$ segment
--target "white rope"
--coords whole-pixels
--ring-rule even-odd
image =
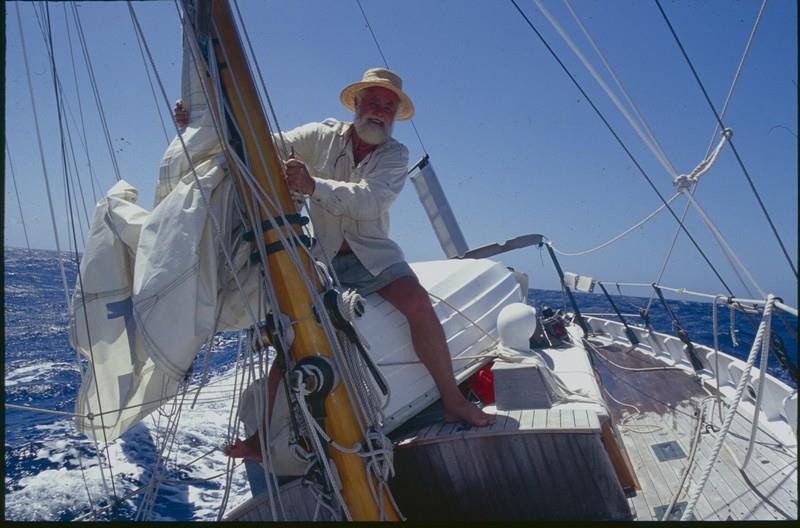
[[[565,5],[581,30],[594,49],[628,104],[636,116],[639,120],[652,143],[653,152],[662,163],[670,175],[676,176],[677,172],[655,136],[649,124],[645,119],[637,106],[625,88],[616,72],[612,67],[587,29],[572,7],[569,0],[564,0]]]
[[[712,328],[713,336],[714,358],[715,364],[714,371],[716,386],[716,392],[715,397],[720,417],[722,415],[722,404],[720,391],[719,366],[718,318],[718,314],[717,303],[719,298],[723,296],[717,296],[712,303]]]
[[[344,317],[347,320],[352,322],[364,312],[364,298],[354,289],[349,289],[341,293],[341,295],[337,297],[340,312]]]
[[[475,321],[469,317],[462,311],[445,299],[437,295],[427,291],[427,295],[444,304],[456,313],[460,315],[474,327],[484,334],[484,336],[489,338],[493,341],[492,346],[499,344],[500,340],[482,327]]]
[[[761,6],[758,13],[744,50],[738,65],[732,82],[720,113],[720,121],[715,121],[715,126],[710,139],[706,154],[710,151],[715,137],[719,129],[719,124],[726,114],[728,107],[733,95],[736,86],[744,65],[745,60],[748,55],[758,28],[768,0],[762,0]]]
[[[302,379],[299,375],[294,378],[295,385],[291,387],[292,391],[298,396],[296,399],[301,412],[307,426],[319,433],[319,435],[314,434],[310,434],[309,437],[314,447],[314,452],[322,455],[316,457],[326,477],[332,488],[338,504],[347,521],[352,521],[352,517],[345,501],[341,494],[340,488],[334,484],[338,479],[332,473],[330,462],[325,454],[325,451],[319,440],[319,436],[321,436],[336,449],[344,453],[351,452],[353,448],[344,448],[333,441],[325,432],[314,419],[307,407],[305,400],[307,392],[302,385]]]
[[[589,72],[595,80],[623,115],[649,149],[662,165],[669,175],[675,176],[675,171],[652,141],[636,122],[621,102],[568,35],[561,26],[544,6],[540,0],[533,0],[536,5]]]
[[[671,204],[676,198],[680,196],[680,193],[676,193],[663,204],[656,209],[640,221],[614,237],[603,243],[592,248],[576,252],[565,252],[558,249],[553,245],[551,243],[551,246],[556,253],[562,256],[572,257],[585,255],[604,248],[616,242],[643,225],[653,218],[664,209],[666,208],[667,204]]]
[[[753,405],[755,408],[752,420],[752,427],[748,446],[744,461],[740,467],[743,471],[750,461],[753,450],[756,434],[758,430],[758,423],[766,378],[766,372],[767,368],[771,334],[771,318],[767,318],[762,342],[760,371],[757,396]]]
[[[771,314],[774,301],[774,297],[769,295],[764,309],[764,313],[760,323],[744,369],[738,381],[736,390],[722,428],[713,448],[712,453],[703,470],[701,477],[689,494],[687,505],[681,517],[681,521],[688,520],[701,494],[710,475],[713,466],[716,462],[721,447],[731,427],[735,412],[740,402],[749,378],[749,374],[762,343]]]
[[[685,371],[685,368],[673,366],[655,367],[641,367],[637,368],[620,365],[607,358],[600,352],[601,351],[587,340],[586,342],[592,350],[600,356],[603,360],[617,368],[623,370],[634,372],[662,371],[667,370],[674,370]],[[634,345],[632,348],[636,348]]]
[[[735,322],[735,317],[736,311],[732,303],[729,307],[729,331],[732,345],[734,348],[738,346],[737,333]]]
[[[687,175],[681,175],[673,178],[673,185],[681,191],[684,187],[689,187],[698,182],[700,177],[709,171],[718,158],[725,144],[730,141],[733,134],[730,129],[724,129],[720,141],[712,153],[705,158]]]
[[[719,123],[724,116],[731,101],[736,84],[743,67],[745,59],[748,53],[767,0],[763,0],[762,6],[753,28],[738,66],[737,71],[732,82],[722,111],[720,115],[720,121],[715,121],[715,126],[706,151],[706,158],[710,151],[715,137],[719,128]],[[678,238],[681,232],[681,225],[685,221],[690,205],[687,203],[681,216],[680,222],[673,237],[671,244],[663,261],[657,277],[653,282],[657,283],[662,280],[665,272],[677,243]],[[655,298],[656,293],[651,291],[645,312],[649,312],[651,306]],[[697,185],[691,191],[692,194],[696,192]]]
[[[53,205],[51,192],[42,143],[39,123],[30,73],[23,28],[18,4],[16,10],[28,86],[34,118],[34,122],[48,201],[50,215],[57,251],[57,258],[66,300],[66,309],[70,311],[70,294],[65,272]],[[109,495],[101,454],[101,450],[97,436],[93,435],[95,448],[98,454],[98,466],[105,493]],[[113,472],[110,465],[110,456],[108,452],[108,443],[106,440],[106,452],[109,463],[109,469],[112,491],[116,497],[116,491],[113,479]],[[83,382],[85,376],[80,363],[80,356],[76,349],[76,362]],[[49,58],[53,56],[53,52],[50,48],[49,42],[45,39]],[[102,406],[99,407],[101,423],[103,418]],[[34,12],[38,19],[38,13],[34,5]],[[105,427],[103,423],[103,435],[105,440]],[[53,71],[54,79],[57,79],[55,71]],[[97,385],[97,378],[95,373],[94,380]],[[80,269],[77,274],[80,280]],[[93,351],[90,346],[90,353]]]
[[[698,413],[695,431],[687,461],[678,486],[672,499],[660,520],[665,521],[669,520],[672,511],[680,496],[683,491],[686,480],[691,473],[695,466],[695,457],[701,441],[701,433],[703,429],[705,410],[705,402],[711,398],[706,397],[702,400],[698,406],[697,414]]]

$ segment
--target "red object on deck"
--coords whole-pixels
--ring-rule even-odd
[[[495,402],[495,398],[493,376],[491,369],[493,362],[490,362],[477,371],[469,380],[470,389],[477,395],[484,404],[492,404]]]

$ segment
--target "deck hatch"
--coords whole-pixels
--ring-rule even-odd
[[[667,442],[650,445],[659,461],[662,462],[684,458],[686,458],[686,456],[679,444],[675,441],[671,441]]]
[[[671,512],[668,520],[673,521],[681,520],[680,519],[687,505],[687,501],[682,501],[677,503],[676,503]],[[654,508],[654,515],[656,519],[660,521],[667,509],[667,505],[662,505]],[[696,520],[693,512],[689,516],[687,520]]]

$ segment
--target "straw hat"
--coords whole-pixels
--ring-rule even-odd
[[[396,115],[394,120],[407,120],[412,118],[414,114],[414,106],[410,99],[402,90],[402,79],[396,74],[390,70],[383,68],[373,68],[365,71],[361,81],[351,84],[344,88],[340,95],[340,100],[345,107],[352,111],[355,111],[355,97],[358,92],[363,89],[374,86],[379,86],[390,90],[398,96],[400,101]]]

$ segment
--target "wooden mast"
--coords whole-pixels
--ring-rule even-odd
[[[284,179],[283,165],[278,156],[241,43],[230,6],[226,0],[212,0],[211,16],[217,33],[211,28],[215,57],[218,63],[222,85],[227,94],[234,119],[241,131],[244,151],[251,165],[250,169],[262,189],[277,189],[277,195],[270,196],[286,214],[294,211],[294,204]],[[318,283],[313,263],[305,252],[300,251],[303,269],[299,271],[285,249],[268,254],[269,275],[277,296],[280,312],[288,315],[294,323],[295,338],[289,351],[295,362],[307,356],[321,355],[332,358],[332,353],[323,328],[316,322],[312,309],[312,300],[301,273],[313,278],[314,284]],[[346,454],[332,447],[329,453],[336,465],[342,484],[342,495],[353,520],[380,520],[380,511],[372,496],[364,459],[355,454]],[[355,413],[344,386],[340,383],[325,399],[326,432],[337,444],[348,447],[364,442]],[[269,218],[265,215],[279,216],[278,211],[270,209],[248,214],[256,227]],[[245,204],[251,204],[251,193],[236,171],[232,170]],[[388,520],[400,520],[386,493],[382,493],[385,513]],[[277,243],[280,239],[275,228],[262,232],[265,245]],[[301,234],[300,225],[280,226],[286,239],[293,233]],[[261,162],[262,156],[267,165],[266,172]],[[250,133],[249,119],[252,124],[254,135]]]

